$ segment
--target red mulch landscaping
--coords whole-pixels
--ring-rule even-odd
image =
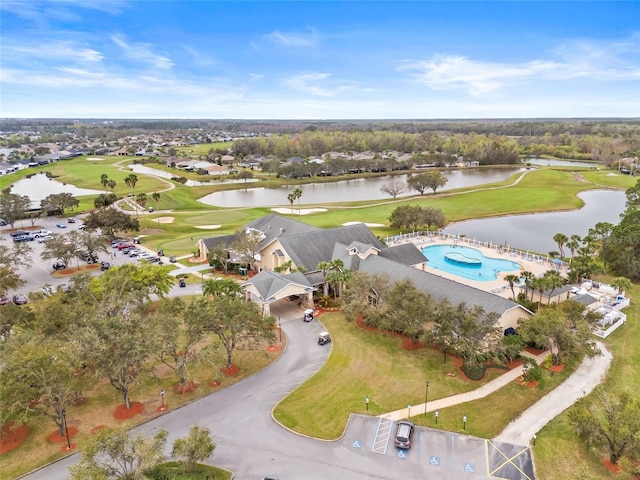
[[[183,394],[190,393],[197,389],[198,387],[196,383],[192,381],[191,382],[187,382],[183,384],[178,383],[173,386],[173,391],[178,394]]]
[[[525,387],[534,388],[538,386],[539,382],[535,380],[529,382],[525,382],[522,376],[518,377],[514,381],[518,384]]]
[[[97,426],[92,429],[91,429],[90,433],[92,434],[96,434],[108,427],[105,425],[97,425]]]
[[[220,386],[221,382],[218,380],[211,380],[210,382],[209,380],[209,385],[213,387],[215,387]]]
[[[563,371],[565,366],[564,364],[559,364],[561,365],[552,365],[547,369],[550,371],[558,373]]]
[[[280,347],[277,345],[269,345],[266,347],[266,351],[269,352],[276,352],[280,350]]]
[[[225,366],[220,368],[221,372],[225,375],[230,376],[236,375],[239,371],[239,367],[235,364],[231,364],[230,368]]]
[[[545,349],[540,349],[532,347],[526,347],[525,350],[526,351],[537,356],[538,355],[539,355],[545,351]]]
[[[67,437],[65,432],[61,437],[57,429],[46,437],[50,443],[58,443],[67,442]],[[70,439],[77,435],[79,431],[76,427],[70,426],[72,427],[68,427],[68,435]]]
[[[602,465],[609,470],[616,473],[620,473],[622,469],[621,469],[620,465],[611,463],[610,458],[606,457],[601,460]]]
[[[0,429],[0,455],[4,454],[20,446],[26,439],[29,433],[29,429],[24,425],[16,425],[11,422],[3,425]]]
[[[140,402],[130,402],[130,407],[127,411],[125,404],[118,406],[114,412],[114,417],[118,420],[125,420],[131,418],[136,415],[140,414],[144,409],[144,404]]]

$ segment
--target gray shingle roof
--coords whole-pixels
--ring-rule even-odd
[[[355,241],[374,246],[378,249],[382,249],[383,245],[371,232],[365,224],[355,224],[326,230],[318,229],[314,231],[292,235],[279,236],[279,239],[285,250],[290,256],[295,266],[302,266],[310,271],[316,269],[318,263],[331,260],[336,243],[340,243],[346,246]]]
[[[296,284],[308,292],[313,290],[312,286],[301,272],[297,272],[285,275],[271,271],[263,270],[248,281],[243,283],[242,286],[253,285],[258,292],[259,298],[262,303],[270,303],[281,298],[278,294],[290,284]]]
[[[401,264],[380,256],[370,256],[366,259],[360,261],[360,271],[372,274],[386,274],[392,282],[408,279],[420,290],[430,294],[437,301],[448,300],[455,305],[463,302],[470,306],[477,305],[482,306],[487,313],[492,312],[502,315],[507,311],[516,308],[520,308],[519,304],[494,294],[426,272]]]
[[[417,247],[412,243],[405,243],[407,244],[402,244],[392,247],[386,248],[381,251],[380,256],[401,264],[409,266],[425,263],[427,259]]]

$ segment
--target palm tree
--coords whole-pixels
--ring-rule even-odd
[[[156,210],[159,210],[158,205],[159,205],[159,201],[161,196],[159,192],[153,192],[152,195],[152,199],[155,201],[156,205]],[[159,222],[159,215],[157,218],[158,224]]]
[[[538,305],[540,305],[542,300],[542,296],[544,292],[547,288],[548,283],[546,278],[544,277],[534,277],[533,281],[532,282],[532,302],[533,300],[533,293],[536,289],[538,291],[540,296],[539,298]]]
[[[520,280],[520,276],[513,274],[509,274],[504,277],[504,280],[508,282],[509,285],[512,292],[512,297],[515,302],[516,297],[515,295],[514,284]]]
[[[563,248],[565,243],[568,241],[568,237],[564,234],[562,233],[558,233],[553,236],[553,240],[557,243],[560,252],[560,256],[563,258],[565,257]]]
[[[532,285],[532,282],[535,277],[533,273],[529,271],[523,271],[520,276],[524,279],[525,287],[525,299],[529,298],[528,297],[528,292]]]
[[[302,191],[300,188],[296,188],[293,192],[294,197],[298,202],[299,217],[301,215],[300,206],[300,198],[302,195]]]
[[[582,240],[580,236],[576,234],[572,234],[570,238],[566,245],[570,252],[572,258],[573,258],[575,251],[580,247]]]
[[[107,184],[107,185],[111,190],[113,192],[117,183],[115,180],[111,179],[110,179]]]
[[[134,194],[135,194],[135,187],[137,183],[138,180],[137,175],[133,174],[129,174],[124,180],[126,185],[131,188]]]
[[[296,198],[295,194],[293,193],[289,193],[291,194],[288,194],[287,198],[289,202],[290,203],[292,216],[293,216],[293,204]]]
[[[612,286],[618,290],[618,295],[622,294],[622,292],[627,290],[627,289],[631,288],[632,284],[632,283],[628,278],[624,277],[616,277],[611,283]]]
[[[328,296],[328,290],[327,273],[333,268],[330,262],[320,262],[316,267],[318,271],[322,272],[323,276],[323,294],[325,297]]]
[[[560,287],[564,284],[564,280],[560,274],[557,270],[548,270],[543,277],[547,281],[546,287],[549,288],[548,305],[550,304],[551,297],[556,288]]]

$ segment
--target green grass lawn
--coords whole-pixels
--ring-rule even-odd
[[[325,439],[336,439],[342,434],[351,412],[366,413],[365,396],[370,398],[368,414],[375,415],[405,408],[409,403],[416,405],[424,402],[425,389],[424,381],[430,379],[429,399],[433,400],[476,389],[499,375],[501,371],[492,369],[483,382],[473,382],[463,379],[452,361],[443,364],[443,354],[433,349],[427,348],[410,351],[404,350],[398,337],[382,333],[363,330],[354,323],[346,321],[340,313],[322,314],[320,320],[332,335],[332,352],[326,365],[313,377],[283,400],[274,410],[275,418],[289,428],[304,434]],[[441,410],[438,427],[454,431],[462,429],[462,415],[467,414],[470,420],[466,426],[470,434],[491,438],[501,431],[510,421],[562,381],[572,369],[568,368],[563,374],[546,375],[541,387],[534,389],[512,384],[484,399]],[[417,412],[411,417],[417,424],[434,427],[433,412],[426,416]]]

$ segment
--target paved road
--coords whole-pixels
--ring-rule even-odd
[[[494,440],[520,445],[528,445],[534,434],[538,433],[542,427],[580,399],[588,394],[598,385],[602,382],[611,364],[612,356],[602,343],[596,342],[602,354],[593,358],[586,358],[572,375],[563,383],[540,400],[507,426]]]

